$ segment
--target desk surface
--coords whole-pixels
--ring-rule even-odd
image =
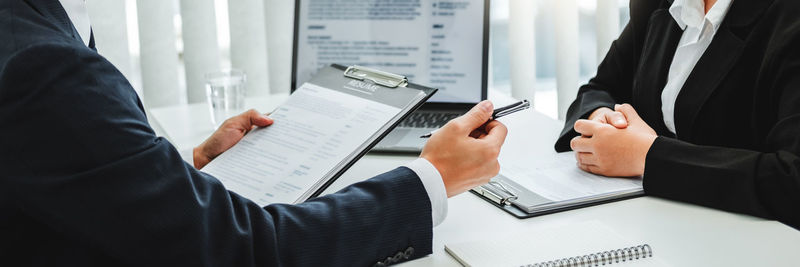
[[[443,223],[434,229],[434,255],[400,265],[402,266],[460,266],[443,250],[446,243],[488,239],[539,227],[552,227],[593,220],[599,221],[630,239],[644,240],[652,246],[654,251],[661,260],[671,266],[798,266],[796,254],[800,249],[800,232],[778,222],[765,220],[652,197],[643,197],[575,210],[520,220],[515,218],[472,194],[466,193],[450,199],[447,218]],[[531,109],[501,119],[511,130],[501,153],[501,165],[505,158],[517,155],[527,155],[531,161],[548,158],[555,154],[552,147],[562,124]],[[150,110],[153,117],[151,123],[169,138],[181,151],[186,151],[203,140],[212,131],[206,104],[194,104]],[[334,192],[348,185],[371,177],[413,160],[414,155],[368,154],[358,162],[330,187],[325,193]],[[256,107],[263,111],[269,110],[286,98],[286,94],[248,101],[248,107]],[[489,97],[499,105],[513,101],[508,96],[492,93]],[[207,126],[191,125],[207,122]]]

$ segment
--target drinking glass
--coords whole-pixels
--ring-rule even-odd
[[[246,75],[243,70],[231,69],[209,73],[205,75],[206,81],[206,93],[211,115],[211,121],[215,128],[219,127],[226,119],[239,114],[244,111],[244,107],[246,79]]]

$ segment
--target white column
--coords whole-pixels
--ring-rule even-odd
[[[291,70],[293,46],[294,10],[295,1],[277,0],[265,0],[264,11],[266,22],[266,26],[269,66],[269,75],[270,93],[278,93],[289,92],[291,84]]]
[[[231,55],[231,62],[233,68],[241,69],[245,71],[247,76],[247,96],[261,96],[269,94],[269,74],[265,23],[264,10],[264,0],[229,0],[228,3],[230,23]]]
[[[618,0],[597,0],[596,21],[597,45],[597,53],[598,63],[602,61],[608,51],[612,42],[618,37],[620,25]]]
[[[536,1],[526,0],[509,0],[509,18],[510,72],[512,96],[518,99],[527,99],[533,103],[535,94],[536,74],[535,39],[535,27]]]
[[[187,97],[189,103],[206,102],[205,89],[205,80],[204,75],[210,72],[219,70],[220,66],[220,52],[218,46],[214,0],[181,0],[181,11],[184,51],[183,55],[186,73]]]
[[[125,1],[87,1],[87,7],[89,14],[96,46],[98,52],[113,64],[126,77],[130,80],[133,74],[132,69],[131,56],[128,44],[127,26]]]
[[[182,98],[180,94],[178,71],[179,60],[176,46],[174,22],[175,7],[173,1],[155,0],[137,0],[139,30],[142,80],[144,95],[144,103],[149,107],[158,107],[178,104]]]
[[[558,105],[558,115],[559,119],[563,119],[569,106],[573,101],[577,95],[579,74],[579,50],[578,45],[579,37],[577,0],[555,0],[555,20],[556,54],[556,66]]]

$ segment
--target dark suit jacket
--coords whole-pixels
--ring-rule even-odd
[[[580,88],[577,98],[569,108],[565,127],[555,146],[557,151],[568,151],[570,139],[578,135],[573,129],[574,121],[587,116],[598,107],[613,107],[615,103],[631,103],[642,117],[659,135],[647,154],[643,188],[647,194],[742,213],[779,220],[796,228],[800,226],[800,104],[800,2],[793,0],[735,0],[713,40],[687,80],[676,101],[675,114],[677,137],[668,131],[662,119],[660,97],[667,80],[668,71],[682,32],[668,11],[671,0],[631,0],[631,19],[598,68],[597,76]]]
[[[152,132],[137,95],[123,75],[110,63],[77,39],[57,0],[2,0],[0,4],[0,172],[0,266],[298,266],[362,266],[414,259],[432,252],[432,223],[430,202],[420,179],[408,168],[399,168],[333,194],[295,205],[273,205],[262,207],[224,188],[218,180],[186,164],[172,145]]]

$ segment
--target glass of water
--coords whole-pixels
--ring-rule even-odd
[[[243,70],[231,69],[206,74],[206,93],[211,115],[211,121],[215,128],[219,127],[226,119],[239,114],[244,111],[246,75]]]

